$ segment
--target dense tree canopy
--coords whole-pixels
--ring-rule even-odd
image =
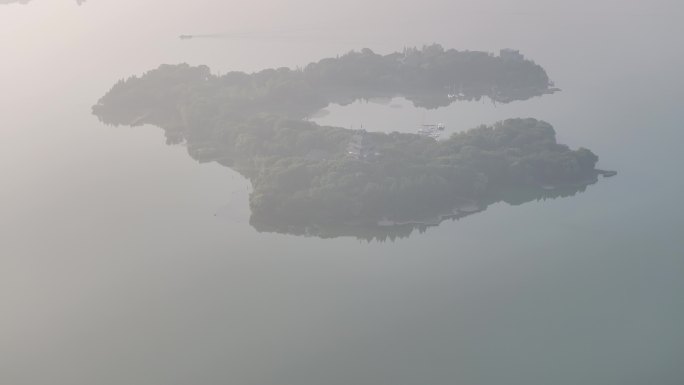
[[[522,98],[549,92],[550,83],[542,68],[527,60],[510,60],[480,52],[447,51],[436,45],[383,56],[366,49],[333,59],[324,59],[301,70],[271,69],[251,74],[235,72],[215,77],[206,66],[164,65],[143,75],[120,81],[94,107],[94,113],[105,123],[130,125],[153,124],[165,129],[168,143],[185,143],[192,157],[202,162],[215,161],[235,169],[251,181],[254,190],[250,198],[253,225],[258,229],[325,236],[344,234],[363,236],[360,228],[373,228],[386,236],[397,230],[401,236],[412,228],[449,217],[459,217],[483,209],[492,202],[507,200],[513,203],[556,195],[573,194],[595,180],[599,172],[595,168],[598,157],[586,149],[572,150],[556,141],[555,130],[547,123],[533,119],[510,119],[491,126],[482,126],[441,141],[413,134],[381,133],[321,126],[302,119],[331,103],[383,95],[408,97],[418,105],[438,106],[460,98],[492,97]]]

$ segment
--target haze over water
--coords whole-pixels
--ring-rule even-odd
[[[0,384],[451,384],[681,384],[684,379],[684,301],[681,193],[682,94],[681,7],[678,1],[508,1],[336,2],[101,1],[35,0],[27,4],[0,4],[0,182]],[[196,164],[182,147],[165,146],[161,129],[154,127],[106,127],[91,114],[91,107],[118,80],[169,63],[207,64],[215,73],[295,66],[365,47],[384,53],[435,42],[447,48],[493,51],[514,47],[542,66],[562,92],[511,104],[461,103],[424,113],[404,104],[401,109],[373,103],[336,107],[318,122],[380,130],[410,130],[422,120],[444,121],[451,132],[512,117],[534,117],[554,124],[560,143],[589,148],[601,157],[599,167],[621,172],[573,197],[513,206],[497,204],[482,213],[392,242],[362,242],[352,238],[323,239],[256,232],[248,223],[248,183],[232,170],[213,164]],[[221,34],[222,38],[181,41],[180,34]]]

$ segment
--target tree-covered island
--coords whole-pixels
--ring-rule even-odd
[[[498,56],[480,52],[447,50],[435,45],[382,56],[367,49],[311,64],[302,69],[270,69],[250,74],[235,71],[216,77],[206,66],[164,65],[141,76],[119,81],[93,108],[94,113],[107,124],[136,126],[149,123],[163,128],[169,144],[185,144],[191,157],[201,162],[216,161],[241,173],[254,187],[250,199],[252,225],[259,230],[329,237],[347,235],[370,239],[409,235],[414,228],[424,228],[448,218],[458,218],[484,209],[490,204],[501,200],[516,204],[547,197],[566,196],[583,190],[605,172],[595,169],[598,157],[585,148],[574,150],[556,142],[555,132],[550,124],[533,119],[510,119],[491,126],[481,126],[440,141],[415,134],[370,132],[318,125],[304,119],[331,103],[348,103],[360,98],[403,96],[419,107],[435,108],[457,101],[487,97],[500,102],[511,102],[555,91],[544,70],[515,51],[505,50]]]

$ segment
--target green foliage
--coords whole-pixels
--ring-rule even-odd
[[[596,178],[596,155],[584,148],[575,151],[557,143],[554,129],[547,123],[533,119],[510,119],[491,126],[481,126],[440,141],[413,134],[375,133],[320,126],[302,119],[332,102],[381,95],[402,95],[420,103],[451,103],[444,89],[458,87],[463,98],[509,95],[536,95],[548,90],[549,82],[542,68],[529,61],[510,62],[482,52],[459,52],[435,45],[384,56],[365,50],[311,64],[302,70],[270,69],[251,74],[232,72],[219,77],[211,75],[207,67],[175,66],[164,65],[143,75],[119,82],[94,107],[95,114],[108,124],[154,124],[164,128],[169,143],[185,143],[191,156],[201,162],[216,161],[234,168],[250,180],[254,189],[250,201],[253,222],[264,228],[270,226],[298,227],[376,224],[380,221],[408,222],[454,214],[454,208],[467,203],[481,208],[502,198],[502,191],[538,190],[547,185],[567,186],[582,185]],[[363,150],[351,155],[349,149],[355,142]]]

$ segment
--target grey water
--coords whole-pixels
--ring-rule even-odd
[[[147,384],[484,384],[684,384],[684,210],[681,206],[684,122],[680,15],[684,7],[677,1],[438,1],[316,2],[309,0],[252,2],[91,0],[79,6],[68,0],[0,3],[0,385]],[[194,162],[183,147],[165,145],[161,129],[154,127],[107,127],[98,122],[89,109],[118,80],[169,63],[207,64],[217,73],[299,65],[365,47],[384,53],[436,42],[448,48],[494,51],[511,46],[543,66],[562,92],[508,105],[468,102],[436,110],[416,110],[403,100],[358,102],[348,106],[331,106],[316,122],[386,131],[410,131],[422,122],[445,122],[450,133],[511,117],[533,117],[553,123],[561,143],[587,147],[600,156],[599,168],[619,170],[619,176],[599,182],[576,196],[511,206],[500,202],[484,212],[388,242],[366,242],[351,238],[324,239],[257,232],[248,224],[248,183],[229,168]],[[220,35],[227,38],[179,40],[181,34]]]

